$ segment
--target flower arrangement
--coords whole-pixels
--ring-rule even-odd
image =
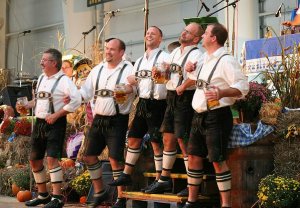
[[[243,117],[246,117],[246,113],[250,114],[250,118],[246,119],[242,119],[244,120],[248,120],[253,121],[259,115],[259,111],[263,103],[265,103],[271,100],[272,96],[271,95],[271,90],[268,89],[264,83],[261,84],[257,82],[249,82],[249,91],[247,95],[246,95],[244,99],[237,100],[233,107],[244,114]]]
[[[295,207],[296,200],[297,201],[300,197],[300,183],[294,179],[283,177],[272,175],[268,175],[260,181],[260,182],[257,195],[259,199],[258,203],[259,203],[260,207],[267,208],[282,208]]]
[[[18,119],[14,118],[10,118],[3,120],[0,126],[0,132],[7,135],[12,135],[10,134],[14,133],[17,135],[30,136],[31,132],[31,121],[27,118],[22,118]]]
[[[13,183],[14,183],[23,190],[29,190],[30,188],[30,171],[28,165],[27,167],[21,168],[16,168],[15,173],[11,175],[11,179]]]
[[[81,174],[77,176],[70,182],[70,186],[81,196],[86,196],[88,194],[91,184],[90,176],[88,171],[86,171]]]
[[[0,131],[3,135],[4,134],[10,135],[14,130],[15,123],[16,121],[14,119],[10,118],[3,120],[0,127]]]

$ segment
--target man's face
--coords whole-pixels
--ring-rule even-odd
[[[47,53],[44,53],[40,62],[40,64],[42,68],[42,69],[46,74],[53,71],[54,68],[56,71],[56,64],[57,64],[55,60],[52,58],[51,54]]]
[[[211,45],[212,41],[212,39],[216,36],[212,35],[212,33],[211,32],[213,28],[213,26],[209,25],[206,29],[204,34],[202,36],[203,40],[202,38],[202,46],[205,48],[209,47]]]
[[[119,41],[114,39],[114,40],[109,41],[106,46],[105,51],[105,55],[107,63],[108,62],[115,62],[121,60],[122,60],[122,56],[124,55],[124,50],[122,50],[120,49],[120,45]]]
[[[197,42],[194,42],[195,37],[196,38],[200,38],[199,37],[197,33],[197,26],[194,24],[190,24],[186,26],[181,33],[181,35],[179,39],[180,43],[186,45],[193,45]]]
[[[145,38],[147,48],[155,48],[159,47],[160,44],[162,40],[162,37],[158,29],[154,27],[151,27],[147,30]]]

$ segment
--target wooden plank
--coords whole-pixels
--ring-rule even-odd
[[[187,179],[187,174],[183,174],[173,173],[169,176],[173,179]],[[149,173],[147,172],[142,174],[146,177],[156,177],[156,173]]]
[[[126,192],[126,191],[122,193],[122,197],[133,200],[146,201],[164,202],[167,203],[184,203],[187,201],[187,197],[180,197],[174,194],[169,193],[159,194],[148,194],[141,192]],[[198,195],[198,200],[201,202],[218,202],[219,200],[219,196],[206,196]]]
[[[147,201],[166,202],[170,202],[183,203],[187,201],[187,197],[180,197],[176,195],[170,194],[148,194],[141,192],[123,192],[122,194],[122,198],[123,197],[134,200]]]

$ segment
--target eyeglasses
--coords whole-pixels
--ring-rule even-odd
[[[42,62],[50,61],[48,62],[53,61],[55,60],[51,59],[41,59],[41,63]]]
[[[194,34],[188,30],[184,28],[183,31],[184,32],[185,32],[190,35],[197,37],[199,36]]]

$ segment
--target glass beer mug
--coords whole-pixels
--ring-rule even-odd
[[[211,109],[215,107],[220,105],[219,100],[213,99],[215,100],[207,100],[207,105],[208,109]],[[208,85],[205,85],[207,86],[203,88],[204,90],[204,92],[211,91],[212,91],[216,90]]]
[[[27,97],[19,97],[18,99],[17,97],[16,108],[17,112],[22,116],[30,115],[29,114],[29,109],[25,109],[27,108],[25,107],[28,103],[28,101]]]
[[[121,104],[125,103],[127,99],[126,91],[126,87],[125,84],[121,83],[123,84],[116,84],[114,91],[115,93],[115,97],[116,103]]]
[[[157,65],[156,63],[152,70],[152,75],[153,81],[157,84],[164,84],[168,81],[170,76],[169,77],[169,72],[166,68],[165,64],[161,63],[157,63]]]

